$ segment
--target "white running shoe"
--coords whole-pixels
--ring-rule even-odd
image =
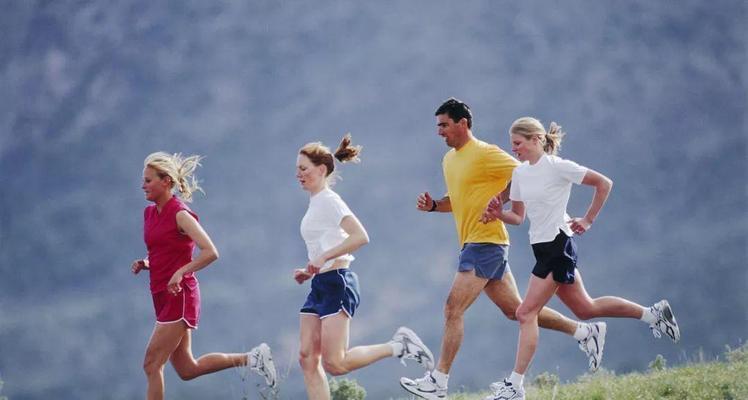
[[[655,323],[650,325],[650,328],[653,334],[656,338],[660,338],[663,333],[672,339],[676,344],[680,339],[680,331],[678,325],[671,308],[667,300],[662,300],[650,307],[650,311],[654,314],[657,319]]]
[[[412,330],[406,327],[400,327],[393,336],[392,341],[397,342],[402,344],[403,350],[401,354],[397,356],[405,366],[405,359],[414,359],[424,366],[429,371],[434,369],[434,358],[432,353],[430,350]]]
[[[607,327],[605,322],[597,322],[593,323],[587,323],[588,333],[586,337],[578,342],[579,344],[579,348],[588,356],[589,370],[593,372],[599,368],[602,360]]]
[[[259,375],[264,378],[268,386],[272,388],[275,388],[277,384],[277,374],[271,353],[270,347],[265,343],[261,343],[247,353],[248,357],[247,366],[250,370],[255,372]]]
[[[503,379],[505,380],[499,382],[495,382],[490,385],[490,389],[492,393],[492,395],[485,397],[484,400],[525,400],[525,391],[521,386],[517,387],[513,386],[507,379]]]
[[[404,377],[400,378],[400,383],[403,388],[410,393],[424,399],[431,400],[445,400],[447,397],[447,387],[441,387],[432,376],[430,371],[425,373],[424,378],[418,378],[414,380]]]

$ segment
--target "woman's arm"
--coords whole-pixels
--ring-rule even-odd
[[[519,201],[511,201],[512,205],[510,210],[503,210],[503,203],[502,194],[500,194],[491,199],[480,219],[485,224],[496,220],[500,220],[508,224],[515,225],[519,225],[523,223],[525,215],[525,207],[523,202]]]
[[[326,251],[315,260],[310,260],[307,268],[307,272],[312,273],[319,273],[327,261],[331,260],[343,255],[352,253],[364,245],[369,243],[369,238],[365,229],[358,219],[353,215],[346,215],[341,221],[340,226],[349,236],[342,242],[338,245]]]
[[[589,168],[581,183],[584,185],[595,187],[595,192],[592,201],[584,217],[582,218],[572,218],[569,222],[571,228],[573,232],[580,235],[587,231],[595,220],[606,201],[612,188],[612,180],[602,174]]]
[[[200,250],[198,256],[175,272],[167,285],[168,290],[173,293],[177,293],[182,290],[179,285],[183,275],[201,270],[217,259],[219,255],[217,250],[209,236],[195,218],[186,211],[182,210],[177,213],[176,218],[179,229],[191,238]]]

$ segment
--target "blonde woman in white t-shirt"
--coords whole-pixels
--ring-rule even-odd
[[[314,400],[330,400],[330,392],[325,372],[335,376],[342,375],[388,357],[397,357],[402,360],[415,359],[429,370],[433,369],[433,355],[413,331],[404,327],[398,329],[390,342],[380,344],[348,348],[350,322],[359,303],[360,295],[357,275],[350,270],[350,265],[354,258],[352,253],[370,241],[364,227],[337,193],[331,190],[330,184],[334,178],[335,163],[334,158],[340,162],[357,161],[362,146],[351,146],[351,138],[349,134],[344,137],[335,153],[319,142],[309,143],[301,148],[297,157],[296,176],[302,188],[310,193],[309,207],[302,220],[300,230],[307,247],[308,259],[306,267],[294,270],[294,279],[301,284],[312,277],[311,290],[300,312],[300,364],[303,371],[308,398]]]
[[[510,191],[511,209],[504,211],[500,199],[496,198],[490,202],[482,218],[485,222],[497,219],[509,224],[519,225],[523,222],[526,212],[530,222],[529,235],[536,261],[524,300],[515,312],[520,325],[519,342],[514,369],[510,377],[491,385],[492,395],[485,400],[497,399],[512,400],[524,399],[523,378],[536,349],[538,338],[538,313],[554,294],[580,319],[585,320],[597,317],[616,317],[640,319],[649,325],[656,338],[666,333],[675,343],[680,339],[679,328],[667,301],[663,300],[648,308],[619,297],[607,296],[592,299],[585,289],[577,265],[576,245],[572,234],[580,235],[589,230],[607,199],[613,182],[600,173],[556,156],[563,134],[560,126],[552,122],[547,133],[540,121],[529,116],[515,120],[510,129],[512,149],[522,163],[513,172]],[[570,218],[566,212],[572,184],[591,185],[596,191],[584,217]],[[603,321],[590,325],[580,326],[580,329],[597,329],[602,331],[602,335],[591,335],[592,340],[582,340],[579,345],[595,350],[587,353],[602,355],[605,334],[606,325]],[[590,358],[590,364],[597,363],[600,359]]]

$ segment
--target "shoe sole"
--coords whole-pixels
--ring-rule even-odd
[[[434,369],[434,359],[433,354],[429,348],[424,344],[420,338],[415,332],[410,329],[406,327],[400,327],[397,331],[395,336],[404,332],[403,335],[407,337],[416,345],[423,349],[428,357],[428,361],[425,367],[430,371]]]
[[[431,393],[423,393],[415,391],[413,391],[410,387],[406,385],[401,381],[400,380],[400,384],[403,389],[409,393],[418,397],[428,400],[447,400],[447,396],[439,396],[435,394]]]
[[[599,331],[597,339],[597,343],[599,351],[599,356],[597,359],[597,364],[594,369],[590,368],[591,371],[596,371],[600,366],[602,362],[606,335],[607,333],[607,325],[604,321],[600,323],[595,325],[599,328]]]
[[[662,304],[663,304],[662,311],[663,316],[666,323],[666,327],[672,329],[672,335],[667,332],[665,332],[676,344],[680,339],[680,333],[678,325],[668,301],[663,299]]]

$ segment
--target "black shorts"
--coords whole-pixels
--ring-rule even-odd
[[[552,271],[554,281],[564,284],[573,284],[575,281],[575,270],[577,266],[577,247],[573,237],[569,237],[562,230],[552,241],[532,244],[532,248],[536,259],[536,263],[531,273],[544,280]]]

